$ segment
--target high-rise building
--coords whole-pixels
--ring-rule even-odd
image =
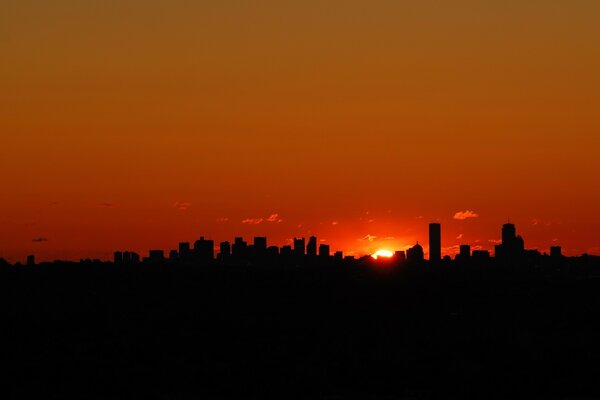
[[[194,251],[195,257],[201,260],[206,261],[214,259],[214,240],[206,240],[203,236],[194,243]]]
[[[396,250],[394,254],[394,259],[399,262],[402,262],[406,261],[406,252],[402,250]]]
[[[264,257],[267,249],[267,238],[265,237],[254,237],[254,254],[259,257]]]
[[[164,251],[162,250],[150,250],[149,253],[149,260],[152,261],[163,261],[164,259]]]
[[[219,254],[218,258],[221,260],[226,260],[230,258],[231,254],[231,244],[227,241],[225,241],[220,243],[219,248]]]
[[[120,251],[115,251],[114,254],[113,260],[114,264],[122,264],[123,262],[123,253]]]
[[[441,225],[438,223],[429,223],[429,257],[430,261],[434,261],[436,262],[441,260]]]
[[[302,238],[294,238],[293,245],[294,243],[293,251],[294,249],[294,255],[298,257],[304,256],[305,254],[305,239],[304,237]]]
[[[319,257],[327,258],[330,257],[330,246],[326,244],[320,244],[319,247]]]
[[[461,259],[467,259],[471,257],[471,246],[466,244],[462,244],[464,245],[460,245],[460,250],[459,254]]]
[[[550,247],[550,256],[554,258],[558,258],[562,257],[562,251],[561,246],[554,246]]]
[[[407,252],[406,257],[407,255],[407,261],[412,262],[419,262],[423,261],[424,257],[424,254],[422,246],[418,244],[418,242],[417,241],[416,245],[408,249]]]
[[[189,259],[191,254],[190,247],[190,243],[188,242],[180,242],[178,246],[179,258],[179,259],[184,261]]]
[[[242,237],[235,237],[234,242],[232,246],[232,256],[236,258],[237,259],[243,259],[246,257],[247,249],[247,243],[244,241]]]
[[[502,226],[502,244],[505,246],[511,246],[516,237],[516,229],[514,224],[510,223],[507,223]]]
[[[33,255],[28,255],[27,258],[27,266],[35,266],[35,256]]]
[[[524,241],[522,237],[516,235],[516,229],[514,224],[510,223],[507,223],[502,226],[502,240],[501,244],[495,246],[495,254],[496,258],[505,260],[506,261],[513,261],[523,256],[524,254]]]
[[[306,249],[307,255],[310,257],[315,257],[317,254],[317,239],[315,236],[311,236],[309,239]]]

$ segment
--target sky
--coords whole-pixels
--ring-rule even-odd
[[[428,222],[441,222],[443,254],[454,255],[461,243],[492,250],[503,223],[513,221],[528,247],[547,251],[551,245],[561,245],[566,255],[600,254],[600,31],[600,1],[418,1],[250,1],[10,0],[0,2],[0,256],[15,263],[34,253],[39,260],[93,258],[110,259],[115,250],[133,250],[145,255],[150,248],[169,249],[203,235],[216,241],[266,235],[272,244],[285,245],[294,237],[314,235],[348,254],[361,255],[380,249],[404,249],[418,241],[426,246]]]

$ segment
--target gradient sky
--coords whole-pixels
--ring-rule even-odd
[[[381,248],[402,249],[418,240],[427,244],[427,222],[442,222],[444,254],[454,254],[459,242],[490,250],[500,235],[500,227],[509,217],[529,247],[546,251],[550,245],[562,244],[565,254],[600,253],[600,2],[596,1],[317,1],[159,1],[9,0],[0,2],[0,255],[14,262],[34,253],[42,260],[94,257],[109,259],[114,250],[133,250],[145,255],[150,248],[174,249],[179,241],[193,241],[202,234],[217,241],[267,234],[272,244],[283,245],[292,237],[314,234],[341,250],[359,255]],[[467,212],[472,218],[454,219],[456,212]]]

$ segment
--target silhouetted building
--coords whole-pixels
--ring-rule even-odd
[[[502,243],[495,246],[495,257],[504,261],[513,261],[524,256],[524,241],[522,237],[516,235],[516,229],[514,224],[511,223],[507,223],[502,226]]]
[[[254,254],[257,256],[262,257],[265,255],[267,247],[267,238],[265,237],[254,237]]]
[[[206,240],[203,236],[194,243],[194,253],[196,258],[202,261],[208,261],[214,259],[214,240]]]
[[[490,255],[489,251],[485,250],[473,250],[472,255],[472,259],[477,262],[484,261],[486,261],[490,259]]]
[[[132,253],[128,251],[124,251],[122,256],[123,258],[123,264],[131,264],[132,262]]]
[[[269,246],[266,251],[267,257],[270,259],[274,259],[278,257],[279,255],[279,248],[276,246]]]
[[[394,254],[394,258],[399,262],[403,262],[406,261],[406,252],[402,250],[396,250]]]
[[[407,261],[412,262],[420,262],[424,260],[424,254],[422,246],[418,244],[418,241],[417,244],[407,250]]]
[[[463,261],[470,259],[471,255],[471,246],[466,244],[462,244],[464,245],[460,245],[459,249],[458,260]]]
[[[283,245],[280,252],[281,257],[286,258],[284,259],[289,259],[292,255],[293,254],[292,247],[288,245]]]
[[[441,225],[438,223],[429,223],[429,257],[430,261],[436,261],[436,262],[441,260]]]
[[[28,255],[27,258],[27,266],[35,266],[35,256],[33,255]]]
[[[225,241],[220,243],[219,248],[219,253],[218,258],[223,261],[228,260],[231,256],[231,244],[227,241]]]
[[[558,258],[562,257],[562,251],[561,246],[554,246],[550,247],[550,256],[554,258]]]
[[[158,261],[164,261],[164,251],[162,250],[150,250],[149,253],[149,260],[153,262]]]
[[[317,254],[317,239],[315,236],[311,236],[309,239],[306,249],[307,255],[310,257],[315,257]]]
[[[334,254],[334,260],[338,261],[342,261],[343,259],[343,252],[341,251],[336,251]]]
[[[180,242],[178,246],[179,258],[183,261],[189,260],[191,257],[190,243],[188,242]]]
[[[179,254],[177,250],[171,250],[169,253],[169,261],[173,263],[178,261],[179,259]]]
[[[139,254],[138,254],[134,252],[130,252],[129,258],[129,262],[132,264],[139,264],[140,262],[140,258]]]
[[[244,241],[242,237],[236,237],[232,246],[232,256],[237,259],[243,259],[246,257],[247,249],[247,243]]]
[[[123,253],[120,251],[115,251],[114,254],[113,260],[114,264],[122,264],[123,262]]]
[[[297,257],[301,257],[305,255],[305,238],[294,238],[293,245],[294,243],[294,255]]]
[[[325,258],[329,258],[330,256],[330,246],[326,244],[320,244],[319,247],[319,256]]]

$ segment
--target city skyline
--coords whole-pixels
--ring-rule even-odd
[[[445,246],[460,245],[458,238],[491,249],[498,225],[511,217],[534,248],[548,248],[555,238],[568,254],[600,254],[600,200],[598,151],[600,138],[598,54],[600,2],[519,2],[466,0],[452,3],[375,1],[292,2],[268,0],[257,3],[159,1],[142,4],[131,1],[37,1],[0,3],[0,46],[6,62],[0,64],[0,133],[1,137],[0,255],[15,260],[34,252],[41,259],[109,258],[113,248],[161,248],[202,231],[220,241],[237,235],[266,236],[283,245],[290,238],[317,233],[334,247],[361,254],[383,246],[405,247],[428,236],[423,221],[442,222]]]
[[[232,240],[216,241],[210,238],[203,236],[193,242],[179,242],[177,247],[149,249],[143,252],[119,249],[113,252],[111,260],[89,257],[81,258],[80,261],[111,261],[117,264],[133,264],[153,262],[170,262],[199,263],[216,261],[220,263],[247,261],[260,264],[268,260],[272,261],[276,258],[295,260],[304,259],[309,262],[318,258],[322,260],[331,258],[341,261],[352,261],[366,258],[381,259],[424,261],[435,263],[451,261],[463,262],[472,257],[481,260],[494,258],[502,262],[511,262],[528,257],[548,257],[580,256],[588,254],[564,255],[562,246],[556,243],[551,244],[547,249],[527,248],[522,236],[517,234],[516,225],[508,221],[502,225],[500,239],[493,241],[493,251],[467,243],[444,247],[442,239],[442,227],[439,222],[428,223],[428,239],[425,247],[417,241],[403,248],[379,248],[369,253],[359,255],[339,249],[332,250],[331,245],[314,235],[310,236],[307,241],[305,237],[295,237],[282,245],[272,244],[266,236],[254,236],[251,243],[242,236],[237,236]],[[37,260],[35,254],[28,254],[24,265],[35,265]],[[76,261],[74,260],[51,260],[55,261]],[[5,261],[11,261],[1,257]],[[15,264],[21,264],[18,260]]]

